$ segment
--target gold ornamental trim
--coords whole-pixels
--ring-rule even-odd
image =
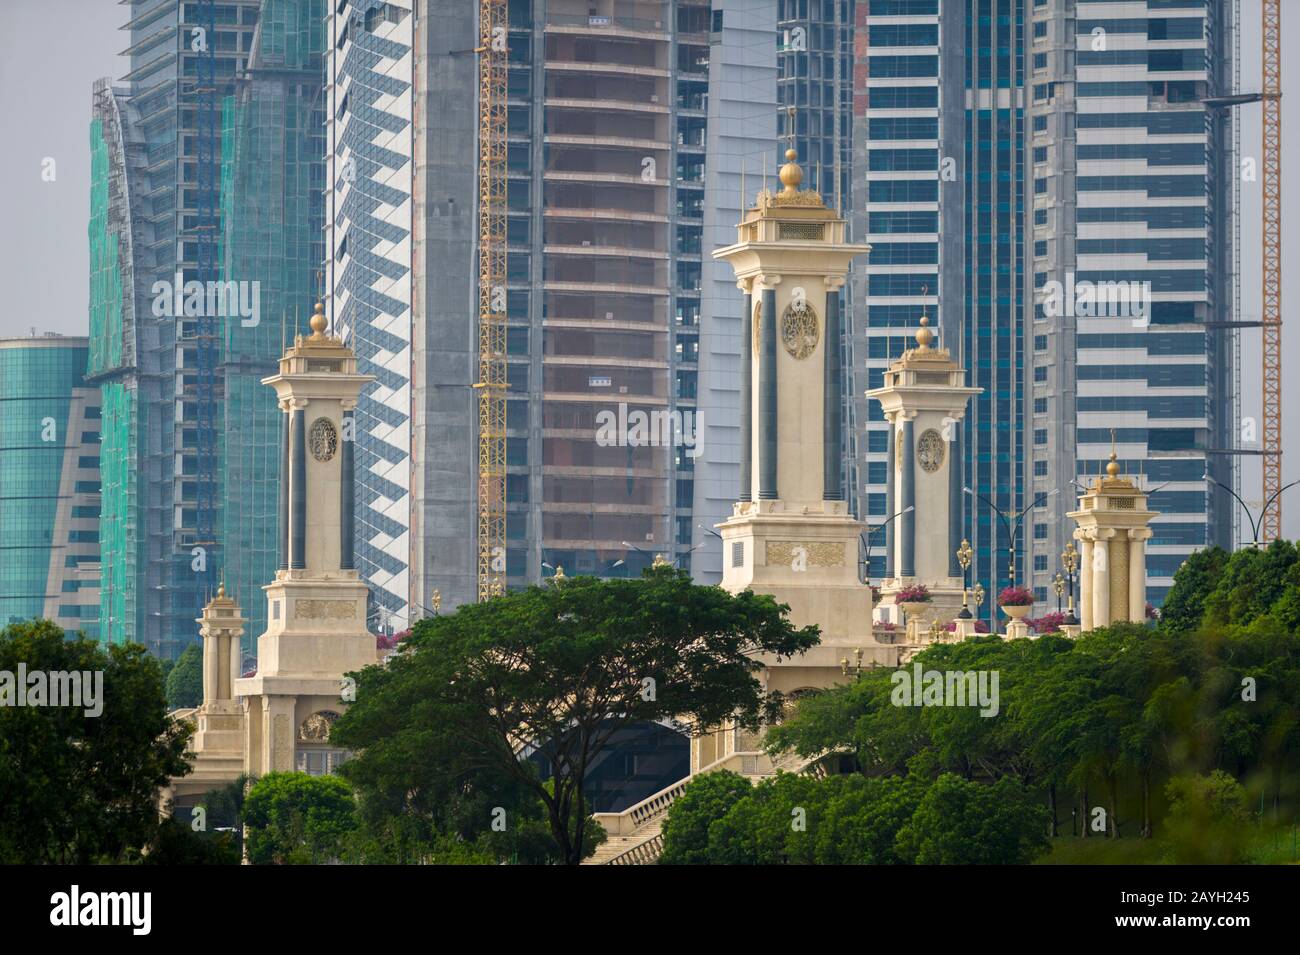
[[[768,540],[766,544],[766,562],[768,566],[785,565],[792,566],[801,559],[808,567],[843,567],[845,562],[843,544],[837,542],[815,541],[786,541]]]

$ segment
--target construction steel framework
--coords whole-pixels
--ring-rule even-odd
[[[217,208],[219,172],[216,152],[218,140],[217,115],[219,107],[215,60],[216,36],[214,0],[201,0],[196,5],[197,20],[204,33],[196,65],[196,167],[195,280],[205,283],[218,280]],[[216,567],[217,475],[218,460],[216,411],[218,402],[217,371],[219,353],[217,317],[202,307],[195,319],[195,410],[196,432],[194,543],[207,550],[200,590],[201,594],[209,590]]]
[[[1281,534],[1282,508],[1280,493],[1282,484],[1281,440],[1282,428],[1281,335],[1282,327],[1281,304],[1281,121],[1280,0],[1261,0],[1262,26],[1262,91],[1263,123],[1262,180],[1262,273],[1263,501],[1276,501],[1276,507],[1266,509],[1262,517],[1261,541],[1276,540]]]
[[[479,101],[479,374],[477,384],[479,444],[477,502],[477,597],[481,602],[504,591],[506,567],[506,267],[507,215],[506,198],[507,62],[507,5],[505,0],[480,0]]]

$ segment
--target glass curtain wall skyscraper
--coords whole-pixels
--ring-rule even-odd
[[[258,598],[261,585],[274,577],[278,552],[278,499],[282,465],[280,431],[283,417],[273,393],[260,380],[275,373],[286,343],[304,328],[315,295],[322,295],[324,179],[324,70],[323,51],[325,0],[264,0],[248,59],[233,96],[223,102],[221,201],[221,277],[227,281],[256,284],[259,315],[225,322],[221,344],[222,418],[225,425],[219,432],[222,565],[226,590],[240,601],[248,618],[244,639],[250,652],[266,626],[266,603]]]
[[[327,311],[333,328],[357,353],[359,371],[376,379],[362,390],[356,411],[356,556],[358,571],[371,589],[371,626],[377,630],[400,631],[409,625],[412,496],[412,338],[418,319],[413,312],[413,243],[416,171],[412,155],[420,129],[414,127],[417,26],[436,32],[441,14],[421,16],[413,1],[343,0],[329,4],[327,30],[330,45],[328,66],[326,258]],[[472,132],[466,141],[438,144],[459,154],[472,171],[476,160]],[[471,100],[473,85],[447,91],[447,95]],[[469,255],[450,267],[473,270]],[[472,215],[473,192],[460,197]],[[472,62],[474,42],[460,54]]]
[[[83,630],[92,640],[99,637],[99,392],[84,383],[88,340],[52,334],[16,339],[0,339],[0,626],[40,618],[50,619],[71,635]]]
[[[1123,472],[1143,475],[1158,513],[1146,551],[1148,600],[1159,606],[1179,565],[1197,547],[1231,544],[1232,502],[1202,475],[1232,486],[1231,457],[1208,452],[1234,447],[1232,334],[1220,324],[1232,318],[1231,111],[1207,109],[1202,100],[1232,91],[1232,4],[1199,0],[1134,0],[1115,2],[1036,0],[1026,47],[1031,72],[1032,266],[1035,304],[1031,335],[1033,448],[1031,479],[1036,493],[1060,487],[1048,510],[1034,516],[1032,551],[1034,589],[1045,600],[1071,529],[1072,481],[1085,483],[1102,472],[1114,442]]]
[[[777,146],[766,167],[773,174],[785,161],[784,150],[794,148],[805,174],[804,186],[820,193],[828,206],[847,213],[854,205],[853,119],[855,0],[777,0]],[[865,407],[850,394],[845,402],[842,439],[843,479],[850,511],[862,515],[865,505],[862,483],[866,473],[863,419],[858,415]],[[844,361],[847,382],[852,368],[864,361],[866,350],[861,321],[852,321],[856,310],[852,283],[842,292],[844,313],[849,319],[841,323],[840,353]]]
[[[159,655],[174,656],[195,638],[194,621],[224,568],[248,608],[261,607],[246,591],[266,578],[275,555],[266,501],[274,501],[279,467],[258,378],[293,325],[306,314],[320,261],[321,138],[318,132],[321,77],[319,65],[324,0],[130,2],[128,71],[119,83],[96,83],[92,125],[91,256],[89,379],[102,393],[104,463],[101,523],[101,637],[109,642],[139,641]],[[203,282],[197,306],[186,300],[185,284]],[[226,292],[226,305],[214,311],[213,285]]]
[[[968,370],[970,384],[985,390],[972,401],[965,420],[954,427],[963,446],[964,483],[1008,512],[1023,508],[1024,429],[1023,336],[1026,289],[1023,261],[1023,2],[1011,0],[867,0],[858,4],[855,43],[854,164],[860,199],[853,203],[854,239],[873,246],[865,265],[855,270],[854,296],[865,308],[865,357],[853,366],[854,395],[881,385],[884,369],[909,346],[922,313],[938,324],[939,345],[950,349]],[[890,434],[877,403],[857,398],[859,418],[866,422],[860,482],[867,499],[861,516],[874,528],[872,575],[877,580],[894,572],[884,559],[889,533],[885,482]],[[976,498],[966,496],[964,527],[974,549],[971,576],[993,590],[1007,584],[1010,541],[999,516]]]

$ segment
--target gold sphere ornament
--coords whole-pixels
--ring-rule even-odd
[[[324,313],[324,306],[322,302],[317,302],[309,324],[313,331],[313,338],[322,338],[328,323]]]
[[[784,187],[783,194],[792,194],[797,192],[803,178],[802,168],[796,162],[797,152],[791,148],[786,151],[785,156],[787,163],[780,168],[779,178]]]
[[[929,328],[929,319],[927,315],[923,314],[920,319],[920,327],[915,336],[919,348],[924,351],[930,348],[934,338],[934,334]]]

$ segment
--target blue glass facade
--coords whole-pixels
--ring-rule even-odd
[[[1165,0],[1079,0],[1070,14],[1042,3],[1033,7],[1030,55],[1032,254],[1032,480],[1038,493],[1058,486],[1062,491],[1035,523],[1034,589],[1044,599],[1072,529],[1073,481],[1084,483],[1100,473],[1114,441],[1121,469],[1153,488],[1170,483],[1152,497],[1154,537],[1147,548],[1147,599],[1159,607],[1180,562],[1198,547],[1230,544],[1233,503],[1202,476],[1206,471],[1229,487],[1235,478],[1230,456],[1205,451],[1237,447],[1233,330],[1211,325],[1233,319],[1231,191],[1234,178],[1232,111],[1206,109],[1202,100],[1231,91],[1231,4]],[[1096,304],[1071,302],[1089,283],[1129,293],[1097,295]]]
[[[965,219],[964,246],[964,315],[960,349],[972,385],[985,390],[971,400],[964,429],[966,485],[991,500],[1002,512],[1015,516],[1030,503],[1024,492],[1026,422],[1024,417],[1025,251],[1024,0],[972,0],[967,5],[965,23],[965,161],[963,170]],[[1003,520],[986,504],[968,495],[966,524],[975,553],[970,573],[994,595],[1012,580],[1012,547],[1016,546],[1015,579],[1024,584],[1024,558],[1032,515],[1026,515],[1018,541],[1012,541]]]
[[[81,631],[98,638],[99,598],[98,590],[99,442],[100,407],[97,393],[84,385],[87,356],[87,339],[50,336],[0,341],[0,626],[38,618],[52,619],[70,633]]]
[[[1013,0],[859,0],[855,42],[854,155],[860,192],[853,211],[854,238],[873,246],[853,292],[865,306],[865,352],[854,367],[855,392],[878,386],[883,370],[909,346],[923,312],[937,320],[939,342],[967,367],[969,385],[985,389],[969,403],[964,426],[964,483],[1013,516],[1024,507],[1026,447],[1024,345],[1027,282],[1025,260],[1024,1]],[[992,593],[1009,583],[1012,541],[997,512],[976,498],[964,496],[963,532],[975,550],[970,575]],[[887,426],[876,402],[865,402],[866,441],[860,483],[866,500],[860,514],[876,529],[888,518],[883,473],[889,444]],[[874,534],[873,578],[894,573],[883,558],[884,534]],[[1028,517],[1018,545],[1022,553],[1031,522]],[[1023,581],[1025,560],[1017,558],[1017,581]]]

